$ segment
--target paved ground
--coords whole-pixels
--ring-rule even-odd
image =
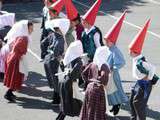
[[[28,82],[27,80],[21,92],[15,94],[19,97],[16,104],[9,104],[3,97],[6,89],[0,81],[0,120],[55,120],[57,115],[58,109],[50,105],[51,91],[48,87],[45,77],[43,66],[43,64],[38,61],[40,54],[39,44],[40,32],[41,34],[40,27],[42,3],[38,2],[34,2],[32,3],[28,3],[6,4],[3,8],[11,12],[17,12],[16,16],[17,20],[24,19],[33,19],[35,22],[35,28],[32,38],[33,40],[30,49],[33,53],[29,55],[29,69],[30,73]],[[97,18],[96,25],[100,27],[104,34],[108,31],[115,21],[117,17],[119,17],[123,10],[127,9],[128,11],[125,24],[123,26],[119,39],[118,45],[124,54],[126,59],[126,66],[121,71],[122,80],[125,92],[129,94],[131,86],[135,83],[131,75],[131,59],[128,54],[128,45],[138,31],[138,28],[141,27],[148,18],[152,19],[151,24],[149,28],[149,32],[146,39],[143,52],[149,60],[155,64],[157,68],[157,73],[160,73],[160,54],[159,56],[160,48],[160,26],[159,22],[160,16],[159,12],[160,10],[160,0],[103,0],[103,4],[100,9],[101,11]],[[160,90],[160,81],[153,89],[148,105],[148,115],[147,120],[160,120],[160,96],[158,91]],[[75,4],[82,15],[93,2],[93,0],[74,0]],[[129,105],[123,105],[118,117],[114,119],[129,120]],[[70,118],[72,117],[67,117],[66,120],[78,120],[78,117]]]

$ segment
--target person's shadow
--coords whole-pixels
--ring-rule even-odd
[[[52,95],[53,93],[51,89],[48,89],[49,88],[47,79],[46,78],[46,77],[41,74],[34,72],[30,71],[28,77],[28,79],[24,82],[25,86],[22,87],[21,91],[19,91],[19,93],[30,96],[31,97],[17,97],[16,101],[17,105],[21,106],[25,109],[37,109],[48,110],[50,109],[57,113],[59,113],[59,107],[52,106],[50,100],[52,99]],[[43,87],[48,87],[46,91],[41,89]],[[40,97],[44,98],[44,100],[39,99]]]
[[[28,79],[24,82],[25,86],[23,86],[20,92],[20,93],[30,96],[37,97],[41,97],[47,99],[51,99],[52,97],[53,92],[52,91],[54,90],[49,89],[48,82],[46,78],[44,78],[46,77],[38,73],[34,72],[29,72]],[[42,90],[41,87],[47,87],[47,90]]]
[[[24,85],[25,84],[29,87],[41,87],[48,86],[48,82],[45,76],[42,75],[42,74],[31,71],[30,71],[28,75],[28,77],[26,81],[24,81]]]
[[[148,105],[146,111],[147,115],[146,116],[153,119],[158,120],[159,120],[160,116],[160,112],[152,110],[153,109],[148,108]],[[127,104],[121,106],[121,109],[125,110],[130,112],[130,107],[129,103],[125,103]],[[122,119],[123,120],[129,120],[127,119]],[[120,119],[120,120],[121,120],[121,119]]]
[[[21,106],[25,109],[35,109],[46,110],[50,110],[50,109],[57,113],[59,113],[59,111],[60,111],[58,106],[56,107],[51,105],[51,103],[46,101],[43,101],[39,99],[30,98],[22,97],[17,97],[16,102],[16,104],[19,106]]]

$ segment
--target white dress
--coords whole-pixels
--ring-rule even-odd
[[[10,52],[9,45],[7,44],[3,46],[0,50],[0,72],[4,73],[5,69],[5,62],[7,58],[8,53]]]

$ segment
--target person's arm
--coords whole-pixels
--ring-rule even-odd
[[[63,55],[64,51],[64,40],[58,40],[55,44],[53,50],[54,56],[57,57],[61,57]]]
[[[101,83],[105,86],[106,86],[108,82],[109,76],[110,71],[107,65],[102,65],[100,73],[100,75],[98,76],[98,80],[102,82]]]
[[[119,49],[116,49],[114,53],[113,54],[113,69],[121,69],[125,64],[125,60],[123,55]]]
[[[155,74],[155,67],[150,64],[149,64],[146,62],[142,60],[138,60],[137,65],[136,66],[139,71],[144,74],[145,74],[148,80],[153,80],[153,81],[158,79],[160,78],[156,75]]]
[[[82,74],[81,74],[84,81],[88,82],[89,74],[91,73],[89,73],[91,65],[90,63],[83,71]]]
[[[94,41],[96,48],[100,47],[101,46],[100,41],[100,35],[97,31],[94,35]]]
[[[82,70],[82,66],[83,64],[80,58],[79,58],[75,60],[77,61],[76,62],[73,67],[71,71],[70,70],[71,76],[74,80],[75,79],[79,78],[81,74]]]

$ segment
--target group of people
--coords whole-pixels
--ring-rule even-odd
[[[146,120],[146,112],[147,102],[151,92],[152,86],[156,84],[159,78],[156,74],[155,66],[148,62],[145,57],[141,54],[145,37],[150,21],[149,19],[144,26],[135,37],[129,46],[129,51],[130,55],[133,59],[133,63],[132,68],[133,78],[138,80],[132,90],[130,99],[128,98],[123,89],[119,71],[126,63],[122,53],[116,44],[126,13],[126,11],[122,14],[105,36],[103,37],[100,28],[94,25],[102,0],[97,0],[85,14],[81,16],[71,0],[44,0],[43,17],[41,29],[42,29],[42,33],[40,41],[41,55],[41,60],[44,64],[44,68],[50,89],[53,89],[52,104],[53,106],[60,105],[60,112],[56,119],[57,120],[64,120],[66,115],[73,116],[80,116],[80,120],[107,120],[106,107],[106,102],[112,107],[110,111],[114,115],[118,115],[121,105],[129,102],[131,109],[131,120]],[[0,77],[4,79],[4,84],[8,89],[3,97],[11,102],[16,102],[16,97],[12,92],[20,89],[24,80],[28,74],[27,67],[27,49],[31,41],[31,37],[30,36],[33,30],[33,22],[26,20],[22,20],[14,23],[10,27],[7,33],[0,38]],[[0,28],[8,27],[8,24],[4,24],[2,20],[6,14],[8,15],[7,20],[11,19],[13,22],[15,18],[10,15],[6,12],[0,12]],[[77,88],[76,85],[85,93],[83,101],[80,96],[75,94]],[[65,6],[66,14],[61,11]],[[0,35],[4,30],[5,29],[0,29]]]

